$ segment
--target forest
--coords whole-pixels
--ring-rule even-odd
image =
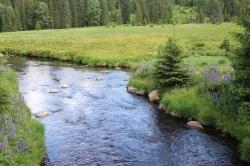
[[[235,6],[235,0],[152,0],[74,0],[0,0],[0,31],[10,31],[42,29],[53,29],[77,27],[96,26],[103,26],[115,24],[125,24],[138,25],[179,23],[213,23],[218,24],[218,23],[234,21],[239,12],[236,4]],[[182,14],[186,19],[180,21]]]

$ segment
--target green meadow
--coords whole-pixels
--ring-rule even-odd
[[[227,89],[227,87],[220,87],[222,84],[212,84],[203,80],[204,71],[208,69],[214,69],[221,78],[226,75],[230,75],[233,71],[230,58],[233,54],[233,50],[227,55],[220,47],[221,43],[226,39],[230,41],[230,49],[234,50],[238,44],[234,38],[233,33],[242,31],[238,25],[231,23],[225,23],[220,25],[206,24],[159,25],[137,26],[118,26],[100,27],[78,28],[54,30],[32,31],[28,31],[5,33],[0,33],[0,52],[7,54],[19,56],[28,56],[68,61],[96,67],[120,67],[138,69],[130,80],[129,85],[141,90],[145,90],[147,94],[157,88],[157,82],[154,78],[154,62],[157,58],[158,51],[161,46],[165,44],[169,37],[176,39],[178,45],[181,47],[183,59],[182,67],[187,70],[191,78],[188,86],[183,88],[177,88],[170,91],[162,90],[160,103],[166,108],[166,112],[175,112],[179,117],[196,119],[206,126],[211,126],[226,132],[242,141],[239,149],[242,160],[250,161],[250,157],[249,120],[244,119],[245,115],[235,116],[234,113],[227,114],[231,109],[227,103],[217,105],[209,98],[207,94],[212,88]]]
[[[203,56],[203,61],[207,59],[210,61],[217,63],[221,59],[208,57],[206,56],[216,56],[221,54],[219,46],[224,39],[227,39],[233,41],[232,33],[239,31],[241,29],[235,24],[229,23],[225,23],[220,25],[206,24],[198,25],[200,24],[169,25],[135,26],[121,26],[99,27],[80,28],[53,30],[33,31],[28,31],[5,33],[0,33],[0,52],[18,55],[25,55],[50,58],[81,63],[95,66],[116,67],[127,67],[132,68],[137,67],[138,63],[145,61],[149,61],[154,59],[160,45],[163,45],[169,37],[173,37],[177,39],[178,43],[181,47],[185,56],[195,56],[194,63],[196,65],[198,56]],[[232,46],[236,46],[236,42],[231,42]]]

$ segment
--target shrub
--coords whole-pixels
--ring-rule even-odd
[[[199,121],[203,124],[207,126],[211,126],[216,127],[217,121],[217,112],[214,110],[210,110],[212,109],[206,108],[204,107],[203,109],[205,110],[201,111],[200,112],[198,116]]]
[[[220,59],[222,60],[219,60],[218,64],[222,65],[226,64],[226,60],[224,59]]]
[[[180,65],[182,61],[181,56],[181,51],[180,49],[172,39],[169,39],[169,40],[164,47],[159,50],[158,55],[158,59],[156,64],[156,68],[155,75],[158,82],[159,88],[166,88],[168,89],[184,85],[188,80],[188,76],[185,71],[182,70]]]
[[[149,64],[143,64],[135,73],[129,81],[128,85],[136,88],[141,90],[145,90],[148,93],[153,90],[156,89],[156,82],[154,78],[154,70],[155,70],[153,65]]]
[[[250,160],[250,138],[247,138],[243,139],[243,140],[240,146],[240,155],[242,160],[247,161],[249,162]]]
[[[230,50],[230,44],[229,40],[225,39],[221,44],[219,48],[225,51],[225,54],[228,55],[228,53]]]

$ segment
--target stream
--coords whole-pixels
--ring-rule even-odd
[[[224,139],[217,134],[204,130],[191,129],[187,127],[185,121],[171,117],[158,110],[156,106],[152,105],[144,98],[127,93],[126,89],[127,81],[132,74],[128,71],[104,69],[89,69],[83,66],[68,63],[52,62],[20,58],[11,61],[12,68],[16,69],[20,85],[20,91],[33,114],[43,111],[49,112],[49,116],[38,120],[45,125],[45,130],[47,155],[43,166],[218,166],[241,165],[236,153],[234,140],[226,137]],[[49,93],[53,89],[59,90],[59,93]],[[67,85],[67,89],[61,87]]]

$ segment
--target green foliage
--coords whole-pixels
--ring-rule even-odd
[[[233,63],[235,70],[235,85],[237,89],[237,98],[238,96],[240,102],[239,109],[240,115],[243,115],[241,119],[243,119],[243,121],[248,121],[250,118],[250,66],[250,6],[249,2],[248,2],[244,0],[240,2],[241,8],[241,16],[240,23],[244,28],[244,32],[237,34],[237,38],[240,43],[240,47],[236,50],[236,55],[234,59]]]
[[[221,43],[220,48],[221,49],[224,51],[225,51],[225,55],[227,56],[229,51],[230,51],[230,44],[229,40],[226,39]]]
[[[0,2],[0,32],[3,31],[14,31],[18,30],[18,21],[14,11],[12,7],[4,5],[3,6]]]
[[[13,98],[17,95],[18,88],[17,87],[17,81],[15,78],[15,73],[14,73],[10,70],[5,68],[4,66],[0,65],[0,113],[7,112],[9,112],[12,108],[12,102]]]
[[[161,49],[158,54],[159,54],[158,60],[156,64],[156,68],[155,75],[159,84],[160,88],[167,88],[169,89],[175,87],[184,85],[187,82],[188,78],[187,74],[182,70],[180,65],[181,61],[181,51],[180,49],[172,39],[168,39],[170,40],[166,43],[165,47],[161,48]]]
[[[101,11],[100,4],[99,0],[86,0],[85,3],[85,25],[88,26],[96,26],[100,24],[101,15]]]
[[[18,90],[18,85],[15,73],[7,67],[3,65],[0,65],[0,123],[1,127],[0,138],[0,143],[4,146],[1,146],[0,151],[0,165],[22,166],[33,165],[39,164],[42,160],[45,153],[44,144],[44,130],[43,126],[31,117],[30,110],[25,106],[21,97]]]
[[[222,11],[222,7],[220,1],[216,0],[213,0],[213,2],[214,2],[212,7],[213,9],[212,8],[212,13],[211,22],[215,24],[219,24],[223,22],[224,20],[223,14]]]
[[[164,108],[169,108],[166,110],[171,112],[173,111],[177,113],[180,117],[188,118],[193,117],[199,119],[198,115],[201,115],[202,115],[202,119],[205,119],[203,115],[204,114],[200,114],[200,112],[207,111],[213,111],[208,109],[212,108],[211,107],[210,102],[205,97],[201,97],[199,94],[198,90],[195,88],[176,88],[171,91],[166,93],[163,97],[161,101],[161,103],[166,107]]]
[[[129,81],[128,86],[131,86],[141,90],[145,90],[147,92],[145,93],[150,93],[151,91],[156,89],[156,81],[154,79],[154,70],[155,70],[153,65],[149,64],[144,64],[146,65],[141,66],[135,73]]]
[[[240,146],[240,149],[241,159],[245,161],[250,161],[250,138],[245,138],[242,142]]]
[[[176,1],[162,0],[156,0],[152,1],[146,0],[0,0],[0,4],[4,6],[4,10],[0,9],[0,11],[5,13],[0,15],[3,16],[7,19],[0,18],[1,26],[7,26],[4,28],[0,29],[0,31],[32,30],[37,28],[39,23],[42,29],[80,27],[87,26],[106,25],[110,22],[117,24],[148,25],[146,24],[165,24],[173,22],[173,17],[175,17],[176,23],[182,24],[191,23],[206,23],[209,17],[215,24],[222,21],[224,16],[226,21],[230,21],[238,15],[238,10],[234,0],[205,0],[201,1],[193,0],[180,0]]]
[[[41,2],[40,1],[35,11],[35,17],[36,23],[35,28],[36,30],[43,29],[49,29],[53,27],[53,19],[50,15],[49,11],[49,7],[48,7],[47,3]]]

